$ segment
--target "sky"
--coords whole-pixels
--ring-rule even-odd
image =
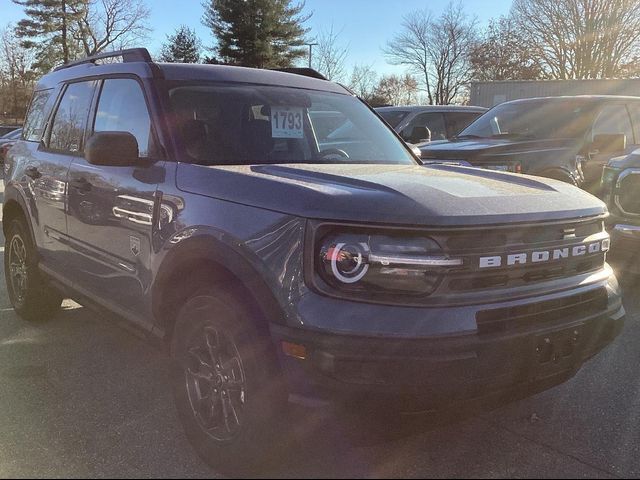
[[[403,73],[406,68],[389,65],[382,54],[381,49],[400,27],[403,15],[413,10],[427,8],[437,15],[445,9],[450,0],[306,0],[305,11],[314,13],[306,25],[311,28],[310,37],[322,30],[327,30],[333,25],[335,31],[340,31],[340,42],[347,47],[349,52],[345,66],[349,70],[356,64],[371,65],[378,73]],[[195,29],[205,46],[212,46],[214,41],[210,31],[200,23],[203,11],[200,0],[145,0],[152,12],[149,25],[153,30],[145,45],[154,54],[159,52],[167,34],[171,34],[182,24]],[[476,16],[481,25],[485,25],[492,18],[508,13],[512,0],[461,0],[469,15]],[[8,22],[16,22],[23,18],[22,7],[16,5],[10,0],[0,0],[0,28]]]

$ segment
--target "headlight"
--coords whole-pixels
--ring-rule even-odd
[[[462,266],[464,260],[450,258],[443,254],[441,247],[434,240],[427,237],[417,236],[410,237],[348,233],[344,234],[330,234],[322,239],[316,251],[318,257],[317,270],[322,280],[333,289],[350,294],[368,296],[389,293],[416,295],[428,295],[434,292],[439,284],[443,274],[449,269]]]

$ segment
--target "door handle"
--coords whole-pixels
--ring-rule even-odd
[[[84,193],[88,192],[92,189],[92,185],[91,184],[86,178],[82,177],[81,178],[72,180],[69,183],[70,186],[80,192]]]
[[[36,180],[42,177],[42,175],[37,168],[38,167],[31,166],[25,169],[25,175],[29,177],[34,180]]]

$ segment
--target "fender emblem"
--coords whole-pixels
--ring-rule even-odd
[[[136,257],[140,256],[141,250],[140,238],[132,236],[130,236],[130,249],[132,254]]]

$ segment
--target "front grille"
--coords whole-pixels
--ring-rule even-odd
[[[559,299],[513,307],[490,310],[479,312],[476,317],[479,334],[492,334],[560,321],[568,322],[589,316],[593,316],[606,311],[608,306],[608,296],[606,288],[602,288],[590,292]]]
[[[525,226],[494,227],[481,231],[473,230],[450,232],[434,237],[440,244],[451,258],[463,258],[464,266],[449,270],[443,277],[436,295],[465,294],[475,294],[500,289],[524,287],[560,279],[565,279],[602,270],[607,257],[603,251],[588,252],[579,256],[571,254],[566,258],[560,257],[556,259],[552,257],[547,261],[533,262],[533,256],[542,253],[568,249],[571,253],[573,248],[580,245],[602,242],[607,238],[602,218],[581,221]],[[508,264],[508,255],[526,254],[529,260],[523,263]],[[501,265],[482,268],[481,261],[489,257],[500,257]]]
[[[618,192],[618,198],[617,196],[618,205],[623,213],[634,215],[640,215],[640,171],[628,174],[621,180]]]

